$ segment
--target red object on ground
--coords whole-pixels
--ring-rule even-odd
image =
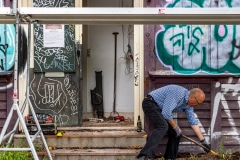
[[[114,120],[117,120],[124,121],[124,116],[116,116],[115,115]]]

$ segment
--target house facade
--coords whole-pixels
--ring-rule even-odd
[[[239,103],[238,99],[239,91],[239,46],[240,40],[238,30],[240,29],[238,25],[190,25],[183,24],[169,25],[165,24],[151,25],[77,25],[71,24],[55,25],[33,24],[31,29],[30,74],[30,83],[26,85],[27,30],[27,25],[20,25],[19,58],[19,106],[23,105],[24,99],[29,97],[37,113],[47,113],[55,116],[58,126],[81,126],[84,119],[93,117],[94,115],[91,90],[95,89],[97,85],[96,73],[101,73],[102,91],[99,100],[103,107],[103,116],[108,117],[114,109],[121,115],[133,119],[136,125],[137,116],[140,115],[146,132],[150,134],[153,128],[141,109],[141,101],[147,93],[159,87],[171,84],[178,84],[188,89],[199,87],[206,93],[206,99],[200,108],[195,110],[202,131],[213,149],[217,149],[220,141],[226,148],[239,150]],[[240,7],[237,1],[215,1],[155,0],[133,1],[122,0],[116,1],[105,0],[99,1],[77,1],[71,0],[63,1],[55,1],[51,3],[47,1],[30,0],[18,2],[18,7],[141,7],[182,8]],[[9,63],[14,56],[14,44],[9,43],[15,40],[14,36],[10,37],[1,31],[5,30],[9,33],[15,33],[14,25],[0,24],[1,48],[2,59]],[[12,88],[12,79],[8,78],[8,81],[4,81],[3,99],[1,103],[2,109],[1,124],[4,125],[4,120],[7,116],[7,110],[12,104],[11,100]],[[187,135],[196,138],[186,120],[185,115],[179,113],[174,115],[175,119]],[[183,140],[180,147],[181,151],[200,151],[192,145]],[[6,77],[13,77],[12,69],[14,64],[7,63],[2,69],[2,73],[9,71],[8,75],[0,75]],[[2,0],[0,4],[6,7],[12,6],[12,1]],[[166,143],[166,139],[159,145],[158,152],[162,152]],[[29,86],[30,96],[25,98],[26,87]],[[50,35],[53,30],[56,37]],[[8,44],[8,48],[4,48],[4,44]],[[23,115],[29,114],[28,109]],[[113,62],[116,56],[117,61]],[[113,35],[117,32],[117,37]]]

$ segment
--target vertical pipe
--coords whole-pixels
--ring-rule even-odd
[[[114,50],[115,48],[114,55],[114,94],[113,109],[113,115],[116,111],[116,66],[117,52],[117,35],[120,33],[116,32],[113,32],[113,34],[115,37],[114,36],[115,41],[115,45],[114,48],[115,46]]]

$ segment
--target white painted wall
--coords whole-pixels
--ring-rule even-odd
[[[92,110],[90,90],[95,88],[96,86],[95,71],[102,71],[103,93],[104,116],[108,117],[113,110],[114,90],[114,37],[113,32],[118,32],[117,41],[117,50],[116,89],[116,110],[119,114],[127,116],[133,118],[134,102],[134,77],[133,73],[125,74],[126,64],[126,60],[122,57],[126,56],[124,52],[127,52],[127,44],[129,43],[132,48],[132,53],[134,53],[133,49],[134,47],[133,38],[133,26],[126,25],[92,25],[88,27],[88,48],[90,51],[91,57],[87,57],[87,62],[83,69],[87,69],[87,94],[87,106],[83,106],[83,118],[92,117]],[[132,0],[118,0],[114,1],[110,0],[88,0],[88,7],[122,7],[120,6],[128,7],[132,6]],[[128,32],[132,32],[130,36],[128,36]],[[131,67],[133,67],[133,62],[131,62]]]

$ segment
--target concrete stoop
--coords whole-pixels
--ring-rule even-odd
[[[140,150],[141,149],[55,149],[57,150],[52,150],[50,151],[52,155],[53,160],[134,160],[134,159],[138,154]],[[42,159],[46,158],[47,156],[46,152],[38,152],[39,157]]]
[[[136,128],[132,126],[133,127],[69,127],[59,127],[58,130],[62,132],[64,136],[49,135],[45,135],[45,138],[49,147],[51,153],[54,160],[133,160],[134,158],[139,152],[146,142],[147,135],[144,131],[140,132],[136,132]],[[14,145],[19,145],[22,140],[26,135],[15,135],[14,140]],[[41,159],[47,159],[47,154],[43,151],[39,151],[38,154]],[[40,141],[35,140],[34,145],[38,146],[43,144],[39,144]]]

